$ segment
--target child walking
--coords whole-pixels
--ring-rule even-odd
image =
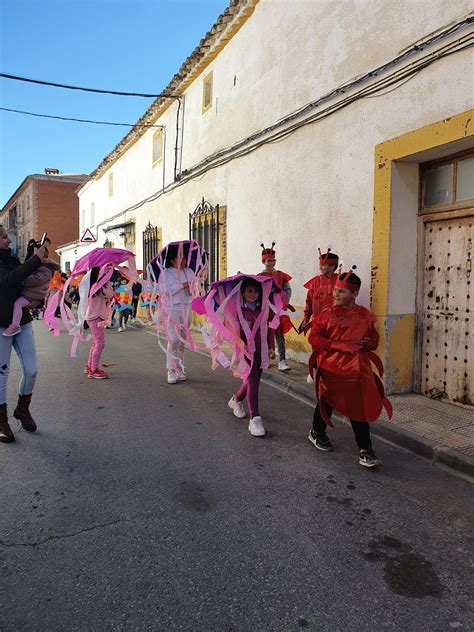
[[[285,296],[285,302],[284,309],[288,307],[292,292],[289,281],[293,278],[289,275],[281,270],[276,270],[276,254],[274,247],[276,242],[274,240],[270,248],[265,248],[264,243],[261,244],[262,250],[261,258],[265,269],[259,274],[262,276],[269,276],[273,278],[278,286],[283,292]],[[278,369],[281,371],[287,371],[291,369],[286,360],[286,348],[284,334],[291,330],[291,320],[286,316],[280,317],[280,324],[275,334],[279,358]]]
[[[326,425],[333,426],[330,420],[333,409],[350,419],[356,442],[359,449],[359,464],[365,467],[372,468],[381,465],[372,447],[369,423],[377,420],[384,406],[390,418],[392,413],[391,404],[385,396],[382,381],[372,370],[371,361],[377,366],[380,376],[384,371],[380,360],[373,352],[378,346],[379,337],[375,326],[375,315],[369,310],[355,303],[361,284],[360,278],[351,271],[337,274],[334,291],[334,306],[325,309],[313,318],[309,340],[314,351],[310,363],[311,372],[317,360],[317,370],[315,384],[318,403],[314,412],[313,425],[308,437],[311,443],[321,451],[330,451],[334,449],[326,433]]]
[[[166,266],[158,282],[158,287],[162,295],[162,300],[167,302],[169,312],[165,322],[167,338],[166,364],[167,372],[167,384],[173,384],[188,380],[185,371],[185,337],[184,330],[191,325],[191,285],[194,278],[194,271],[186,266],[186,258],[178,246],[169,246],[166,262]]]
[[[261,336],[257,333],[254,338],[255,344],[255,349],[249,373],[239,389],[231,398],[228,404],[237,418],[245,418],[246,414],[243,405],[243,401],[246,397],[249,409],[250,419],[248,429],[252,436],[262,437],[266,434],[259,410],[259,389],[262,372],[262,349]],[[261,315],[262,303],[262,287],[259,282],[251,278],[246,278],[242,281],[241,290],[241,311],[250,332],[254,332],[254,326]],[[274,330],[268,326],[267,339],[270,359],[275,357],[274,346]],[[239,334],[245,345],[248,343],[247,336],[242,326]]]
[[[38,270],[27,277],[23,282],[23,286],[21,294],[16,300],[14,304],[12,319],[10,324],[2,334],[6,337],[11,337],[21,333],[21,328],[20,324],[23,314],[23,308],[35,309],[43,306],[53,274],[59,269],[59,265],[48,259],[49,252],[45,246],[45,255],[42,261],[43,265]],[[39,247],[35,240],[30,240],[27,247],[26,261],[32,257],[35,249]]]
[[[99,368],[101,355],[105,347],[105,328],[111,317],[112,307],[112,300],[114,297],[114,291],[111,283],[107,282],[96,292],[90,296],[85,317],[93,337],[93,342],[90,350],[87,364],[84,371],[89,378],[100,379],[108,379],[108,374]],[[99,274],[99,267],[91,267],[90,288],[97,282]]]

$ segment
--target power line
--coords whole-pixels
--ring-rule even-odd
[[[191,180],[196,180],[204,176],[207,172],[253,152],[266,144],[278,142],[294,133],[297,129],[324,119],[360,99],[387,94],[393,90],[385,90],[393,85],[395,89],[399,88],[421,71],[443,58],[473,47],[472,38],[468,36],[461,47],[456,48],[456,43],[446,46],[444,50],[423,59],[419,65],[411,68],[406,68],[398,75],[379,80],[376,84],[360,89],[358,93],[345,97],[341,102],[327,107],[323,110],[313,113],[303,120],[295,121],[301,113],[309,110],[307,106],[272,125],[252,135],[229,148],[213,154],[184,172],[181,179],[154,193],[120,212],[117,216],[136,210],[144,205],[157,199],[162,195],[167,194],[176,188]],[[289,128],[279,129],[283,124],[293,122]],[[268,136],[263,138],[252,144],[255,140],[263,136]],[[354,84],[361,83],[358,79]],[[382,89],[387,91],[381,93]]]
[[[139,93],[101,89],[83,87],[70,85],[35,79],[4,73],[0,73],[0,78],[2,78],[19,81],[36,84],[60,88],[94,93],[115,95],[120,96],[125,96],[149,98],[160,98],[158,97],[180,99],[180,95],[168,94],[164,93],[156,94]]]
[[[36,113],[14,109],[2,107],[0,107],[0,110],[10,112],[41,118],[57,119],[61,120],[92,124],[101,125],[135,127],[137,123],[132,124],[115,122],[101,121],[92,120],[58,116],[45,114]],[[164,125],[143,124],[142,127],[153,128],[157,128],[162,129]]]

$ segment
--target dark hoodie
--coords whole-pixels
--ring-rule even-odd
[[[18,258],[12,256],[11,249],[0,249],[0,327],[7,327],[11,324],[14,302],[21,295],[22,289],[22,284],[25,279],[41,267],[42,263],[41,259],[35,255],[28,259],[25,263],[21,264]],[[32,320],[29,310],[24,309],[20,325],[24,325]]]

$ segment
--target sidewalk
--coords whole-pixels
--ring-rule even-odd
[[[474,412],[468,408],[431,399],[413,393],[404,395],[389,395],[394,410],[393,419],[389,421],[384,411],[379,421],[371,425],[372,433],[384,440],[413,452],[432,461],[434,465],[446,468],[465,479],[474,480]],[[306,382],[306,365],[288,360],[292,371],[279,372],[275,363],[264,374],[263,381],[312,406],[315,401],[314,386]]]
[[[389,395],[394,411],[393,419],[389,422],[384,410],[379,421],[371,425],[371,433],[383,440],[413,452],[431,461],[434,465],[447,469],[453,474],[474,482],[474,412],[468,408],[431,399],[413,393],[404,395]],[[271,386],[313,407],[315,403],[314,385],[306,383],[306,365],[288,360],[291,370],[283,372],[277,369],[277,362],[273,361],[272,366],[263,373],[262,381]],[[197,343],[202,344],[202,336],[197,332],[193,332],[193,337]],[[143,328],[142,324],[136,323],[131,327]],[[343,422],[346,418],[339,417]]]

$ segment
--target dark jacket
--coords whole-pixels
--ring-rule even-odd
[[[34,255],[23,264],[16,257],[12,256],[10,249],[0,249],[0,327],[6,327],[11,324],[14,302],[21,294],[23,281],[31,274],[41,267],[42,261],[38,256]],[[24,309],[21,324],[26,324],[32,320],[29,310]]]

